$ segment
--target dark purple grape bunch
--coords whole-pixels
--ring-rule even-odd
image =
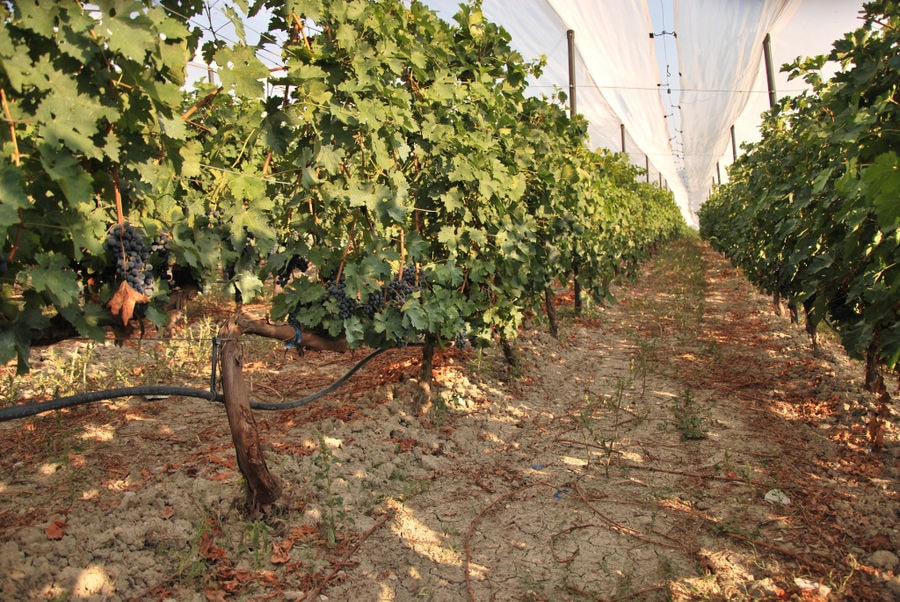
[[[276,283],[280,286],[285,286],[291,279],[295,271],[298,270],[304,273],[309,269],[309,261],[304,257],[293,255],[276,276]]]
[[[379,289],[368,293],[364,302],[361,306],[363,314],[369,319],[373,319],[375,315],[385,307],[385,294],[383,289]]]
[[[152,267],[149,262],[150,252],[141,233],[127,222],[121,225],[115,225],[110,229],[104,242],[104,250],[111,264],[115,266],[115,274],[118,281],[125,281],[138,293],[148,295],[152,292],[153,278]]]
[[[414,266],[407,266],[403,268],[400,278],[387,282],[383,288],[383,292],[385,303],[393,305],[399,308],[404,304],[409,296],[423,283],[424,275]]]
[[[346,286],[343,273],[339,279],[332,278],[326,279],[326,286],[327,292],[330,298],[335,300],[338,306],[338,316],[340,320],[349,319],[358,306],[357,299],[346,296]]]
[[[219,207],[210,208],[207,214],[207,220],[211,226],[217,226],[223,224],[226,220],[225,212]]]
[[[166,232],[160,232],[150,245],[151,261],[153,275],[156,279],[169,281],[171,277],[169,268],[171,264],[170,237]]]
[[[454,343],[457,349],[462,350],[466,349],[469,345],[468,334],[468,327],[467,323],[463,320],[462,327],[455,337]]]

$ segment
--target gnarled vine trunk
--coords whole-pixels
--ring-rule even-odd
[[[250,407],[249,391],[242,375],[242,354],[240,346],[241,331],[236,322],[236,318],[232,317],[224,326],[221,335],[221,371],[226,411],[236,453],[238,465],[247,485],[247,511],[250,516],[255,516],[278,499],[281,492],[281,485],[269,471],[266,463],[255,420]]]
[[[545,289],[545,309],[548,319],[550,332],[553,337],[558,338],[559,330],[557,313],[554,304],[554,294],[550,286]]]

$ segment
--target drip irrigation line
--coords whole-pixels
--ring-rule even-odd
[[[280,403],[269,403],[257,401],[251,401],[250,405],[252,409],[265,410],[277,410],[292,409],[309,403],[333,391],[345,383],[354,373],[360,369],[373,358],[387,350],[387,348],[383,348],[374,351],[364,358],[354,366],[345,374],[335,382],[321,390],[306,397],[291,401]]]
[[[0,409],[0,422],[22,418],[46,412],[94,402],[132,396],[162,396],[162,395],[203,398],[212,401],[224,401],[224,397],[213,391],[186,387],[151,385],[127,387],[78,394],[42,402],[29,403]]]
[[[224,396],[213,389],[208,390],[186,387],[155,385],[144,385],[78,394],[46,401],[24,404],[0,409],[0,423],[35,415],[46,412],[104,400],[134,396],[173,396],[198,398],[220,403],[224,403]],[[302,398],[282,403],[270,403],[254,400],[250,400],[250,408],[258,410],[281,410],[292,409],[305,405],[326,395],[340,387],[354,374],[373,358],[387,350],[383,348],[374,351],[360,361],[335,382],[317,392]],[[213,369],[211,384],[215,383],[215,369]],[[216,353],[214,344],[214,358]]]

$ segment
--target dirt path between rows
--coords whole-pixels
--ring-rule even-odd
[[[436,371],[438,399],[426,413],[416,412],[418,349],[397,349],[380,355],[335,393],[298,410],[257,414],[270,469],[285,484],[283,500],[269,517],[250,520],[240,513],[242,487],[222,405],[196,400],[132,400],[86,406],[0,425],[0,595],[3,599],[152,600],[777,600],[900,600],[900,544],[898,486],[900,450],[896,426],[889,424],[884,452],[869,452],[864,431],[872,396],[863,390],[861,365],[849,361],[829,337],[815,356],[802,329],[773,314],[769,302],[705,245],[690,240],[671,245],[645,266],[636,282],[615,287],[616,302],[573,317],[569,298],[561,297],[562,330],[557,340],[536,322],[515,342],[519,365],[511,368],[497,351],[439,353]],[[298,398],[332,381],[365,355],[308,354],[299,358],[272,346],[252,349],[246,365],[254,396],[272,401]],[[95,353],[100,359],[123,350],[107,346]]]

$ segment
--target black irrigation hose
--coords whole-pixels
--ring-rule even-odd
[[[84,393],[55,399],[47,401],[24,404],[0,409],[0,422],[26,417],[49,411],[105,400],[131,396],[147,396],[170,395],[186,397],[197,397],[213,401],[225,401],[222,396],[214,392],[201,389],[171,386],[145,385]]]
[[[47,401],[19,405],[0,409],[0,422],[22,418],[50,411],[99,401],[132,396],[170,396],[193,397],[224,403],[224,396],[211,390],[172,386],[144,385],[78,394]],[[341,386],[356,372],[372,359],[388,349],[378,349],[365,357],[334,383],[317,392],[303,398],[283,403],[269,403],[257,401],[250,401],[250,408],[261,410],[278,410],[293,409],[311,402],[324,396]]]
[[[250,405],[252,409],[265,410],[279,410],[296,408],[311,402],[333,391],[342,385],[357,371],[373,358],[388,349],[384,348],[374,351],[364,358],[353,367],[344,375],[336,381],[327,387],[315,393],[303,398],[291,401],[280,403],[268,403],[257,401],[251,401]]]

